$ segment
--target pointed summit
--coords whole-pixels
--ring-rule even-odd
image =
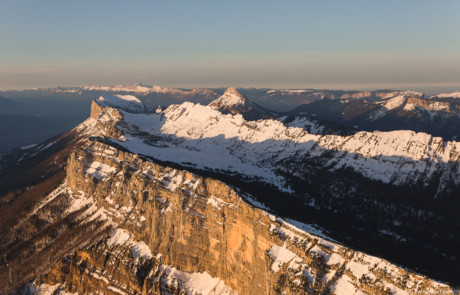
[[[211,102],[209,105],[214,108],[224,113],[230,113],[235,114],[244,112],[247,105],[248,105],[248,101],[246,97],[245,97],[236,90],[236,88],[231,87],[226,90],[223,95]]]
[[[210,106],[224,114],[240,114],[247,120],[252,120],[267,119],[275,117],[272,112],[260,106],[253,102],[251,102],[243,95],[236,90],[236,88],[231,87],[226,90],[223,95],[211,102],[209,105]]]
[[[236,88],[232,87],[228,88],[224,93],[224,95],[233,95],[244,98],[244,96],[238,92]]]

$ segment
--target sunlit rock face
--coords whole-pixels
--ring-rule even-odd
[[[337,295],[346,292],[398,293],[405,294],[412,290],[427,292],[443,291],[451,292],[448,286],[433,281],[391,264],[385,260],[352,250],[330,240],[319,232],[320,236],[308,233],[316,229],[304,224],[286,221],[248,203],[252,199],[219,181],[144,160],[134,154],[117,149],[97,141],[91,141],[70,156],[64,183],[46,198],[38,211],[43,213],[54,199],[67,199],[62,215],[75,214],[73,227],[88,224],[100,224],[90,233],[99,236],[99,240],[68,253],[47,273],[34,280],[30,287],[44,293],[59,289],[68,292],[96,292],[102,290],[111,294],[159,293],[182,294],[268,294],[279,292],[289,294],[330,292]]]

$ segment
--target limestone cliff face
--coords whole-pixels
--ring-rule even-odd
[[[408,294],[415,291],[453,293],[449,287],[395,266],[384,260],[357,252],[302,230],[303,224],[293,225],[250,204],[251,198],[216,180],[151,162],[134,154],[117,149],[94,139],[72,154],[69,159],[64,187],[68,192],[68,205],[65,212],[80,212],[76,220],[97,220],[101,226],[107,226],[111,229],[99,235],[99,241],[83,247],[67,255],[45,275],[38,277],[32,285],[40,292],[63,291],[83,293],[100,292],[107,294],[268,294],[347,294],[396,294]]]
[[[103,107],[102,107],[94,101],[92,101],[91,108],[91,118],[96,119],[98,119],[99,115],[102,113],[103,109]]]

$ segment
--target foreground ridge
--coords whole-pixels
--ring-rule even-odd
[[[167,292],[171,294],[263,294],[282,291],[288,294],[308,293],[315,294],[327,291],[336,294],[410,294],[414,292],[441,292],[453,294],[450,287],[391,264],[385,260],[355,251],[308,232],[314,230],[311,226],[293,221],[286,221],[249,204],[254,199],[216,180],[147,161],[132,153],[121,151],[96,139],[73,153],[69,159],[65,182],[36,207],[34,214],[44,216],[59,200],[68,200],[63,215],[73,214],[74,223],[82,226],[97,223],[101,232],[91,231],[99,237],[99,241],[79,246],[76,251],[65,256],[46,274],[28,284],[28,288],[37,290],[39,294],[59,290],[69,292],[93,292],[104,289],[111,294],[126,294]]]

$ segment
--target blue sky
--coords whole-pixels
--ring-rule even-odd
[[[228,86],[290,88],[349,88],[460,87],[460,0],[337,1],[248,1],[70,1],[42,1],[0,0],[0,89],[19,89],[28,87],[73,86],[85,84],[115,84],[139,82],[177,87],[209,87]]]

